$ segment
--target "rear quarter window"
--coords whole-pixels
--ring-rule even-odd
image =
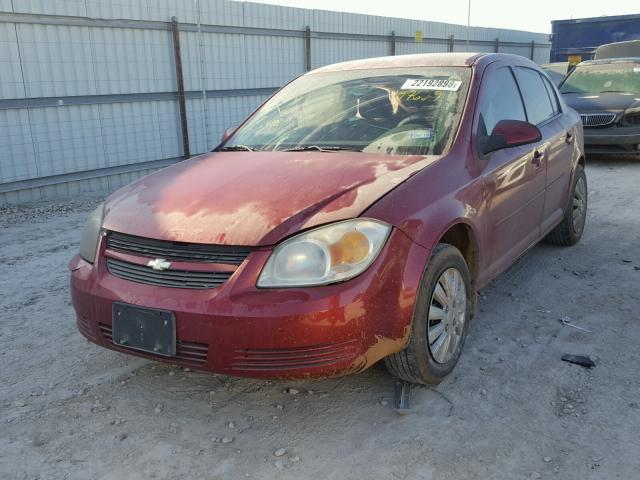
[[[558,114],[561,113],[561,109],[556,91],[550,80],[542,76],[543,82],[547,90],[552,106],[554,114]]]

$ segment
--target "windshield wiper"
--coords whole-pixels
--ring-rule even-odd
[[[250,152],[256,151],[256,149],[252,147],[244,145],[235,145],[231,146],[227,146],[219,148],[218,151],[252,151]]]
[[[315,145],[309,145],[307,146],[294,147],[281,150],[283,151],[290,152],[313,151],[328,152],[345,151],[349,151],[360,152],[363,150],[359,149],[346,147],[334,146],[326,146],[322,147]]]

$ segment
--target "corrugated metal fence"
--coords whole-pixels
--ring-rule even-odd
[[[547,34],[472,27],[468,47],[465,26],[422,21],[293,8],[223,0],[0,0],[0,204],[25,202],[78,194],[87,191],[109,191],[162,166],[181,160],[188,147],[192,155],[211,150],[224,129],[239,122],[277,88],[308,69],[345,60],[394,54],[455,51],[499,51],[524,55],[538,62],[549,61],[549,47]],[[172,18],[177,16],[184,87],[184,118],[181,118]],[[188,143],[183,143],[183,131],[181,124],[188,124]],[[416,42],[416,30],[422,33],[422,41]]]

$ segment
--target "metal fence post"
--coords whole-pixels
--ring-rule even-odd
[[[391,33],[390,40],[390,44],[391,56],[395,56],[396,54],[396,36],[395,31],[392,31]]]
[[[305,32],[305,65],[306,71],[310,71],[311,69],[311,31],[309,26],[307,26]]]
[[[497,38],[495,39],[494,52],[497,53],[499,52],[500,41],[499,43],[499,38]]]
[[[454,35],[450,35],[449,37],[448,46],[448,50],[449,52],[453,52],[454,50]]]
[[[535,41],[536,40],[532,40],[531,42],[530,59],[532,60],[534,59]]]
[[[183,153],[184,159],[190,158],[190,151],[185,96],[184,83],[181,56],[180,43],[180,35],[178,21],[175,16],[171,18],[172,23],[173,43],[174,49],[178,99],[183,148]]]

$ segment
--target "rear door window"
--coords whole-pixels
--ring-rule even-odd
[[[520,87],[524,101],[527,113],[528,121],[535,125],[539,125],[557,114],[557,107],[554,108],[546,86],[542,77],[536,70],[524,67],[516,67],[516,74]]]

